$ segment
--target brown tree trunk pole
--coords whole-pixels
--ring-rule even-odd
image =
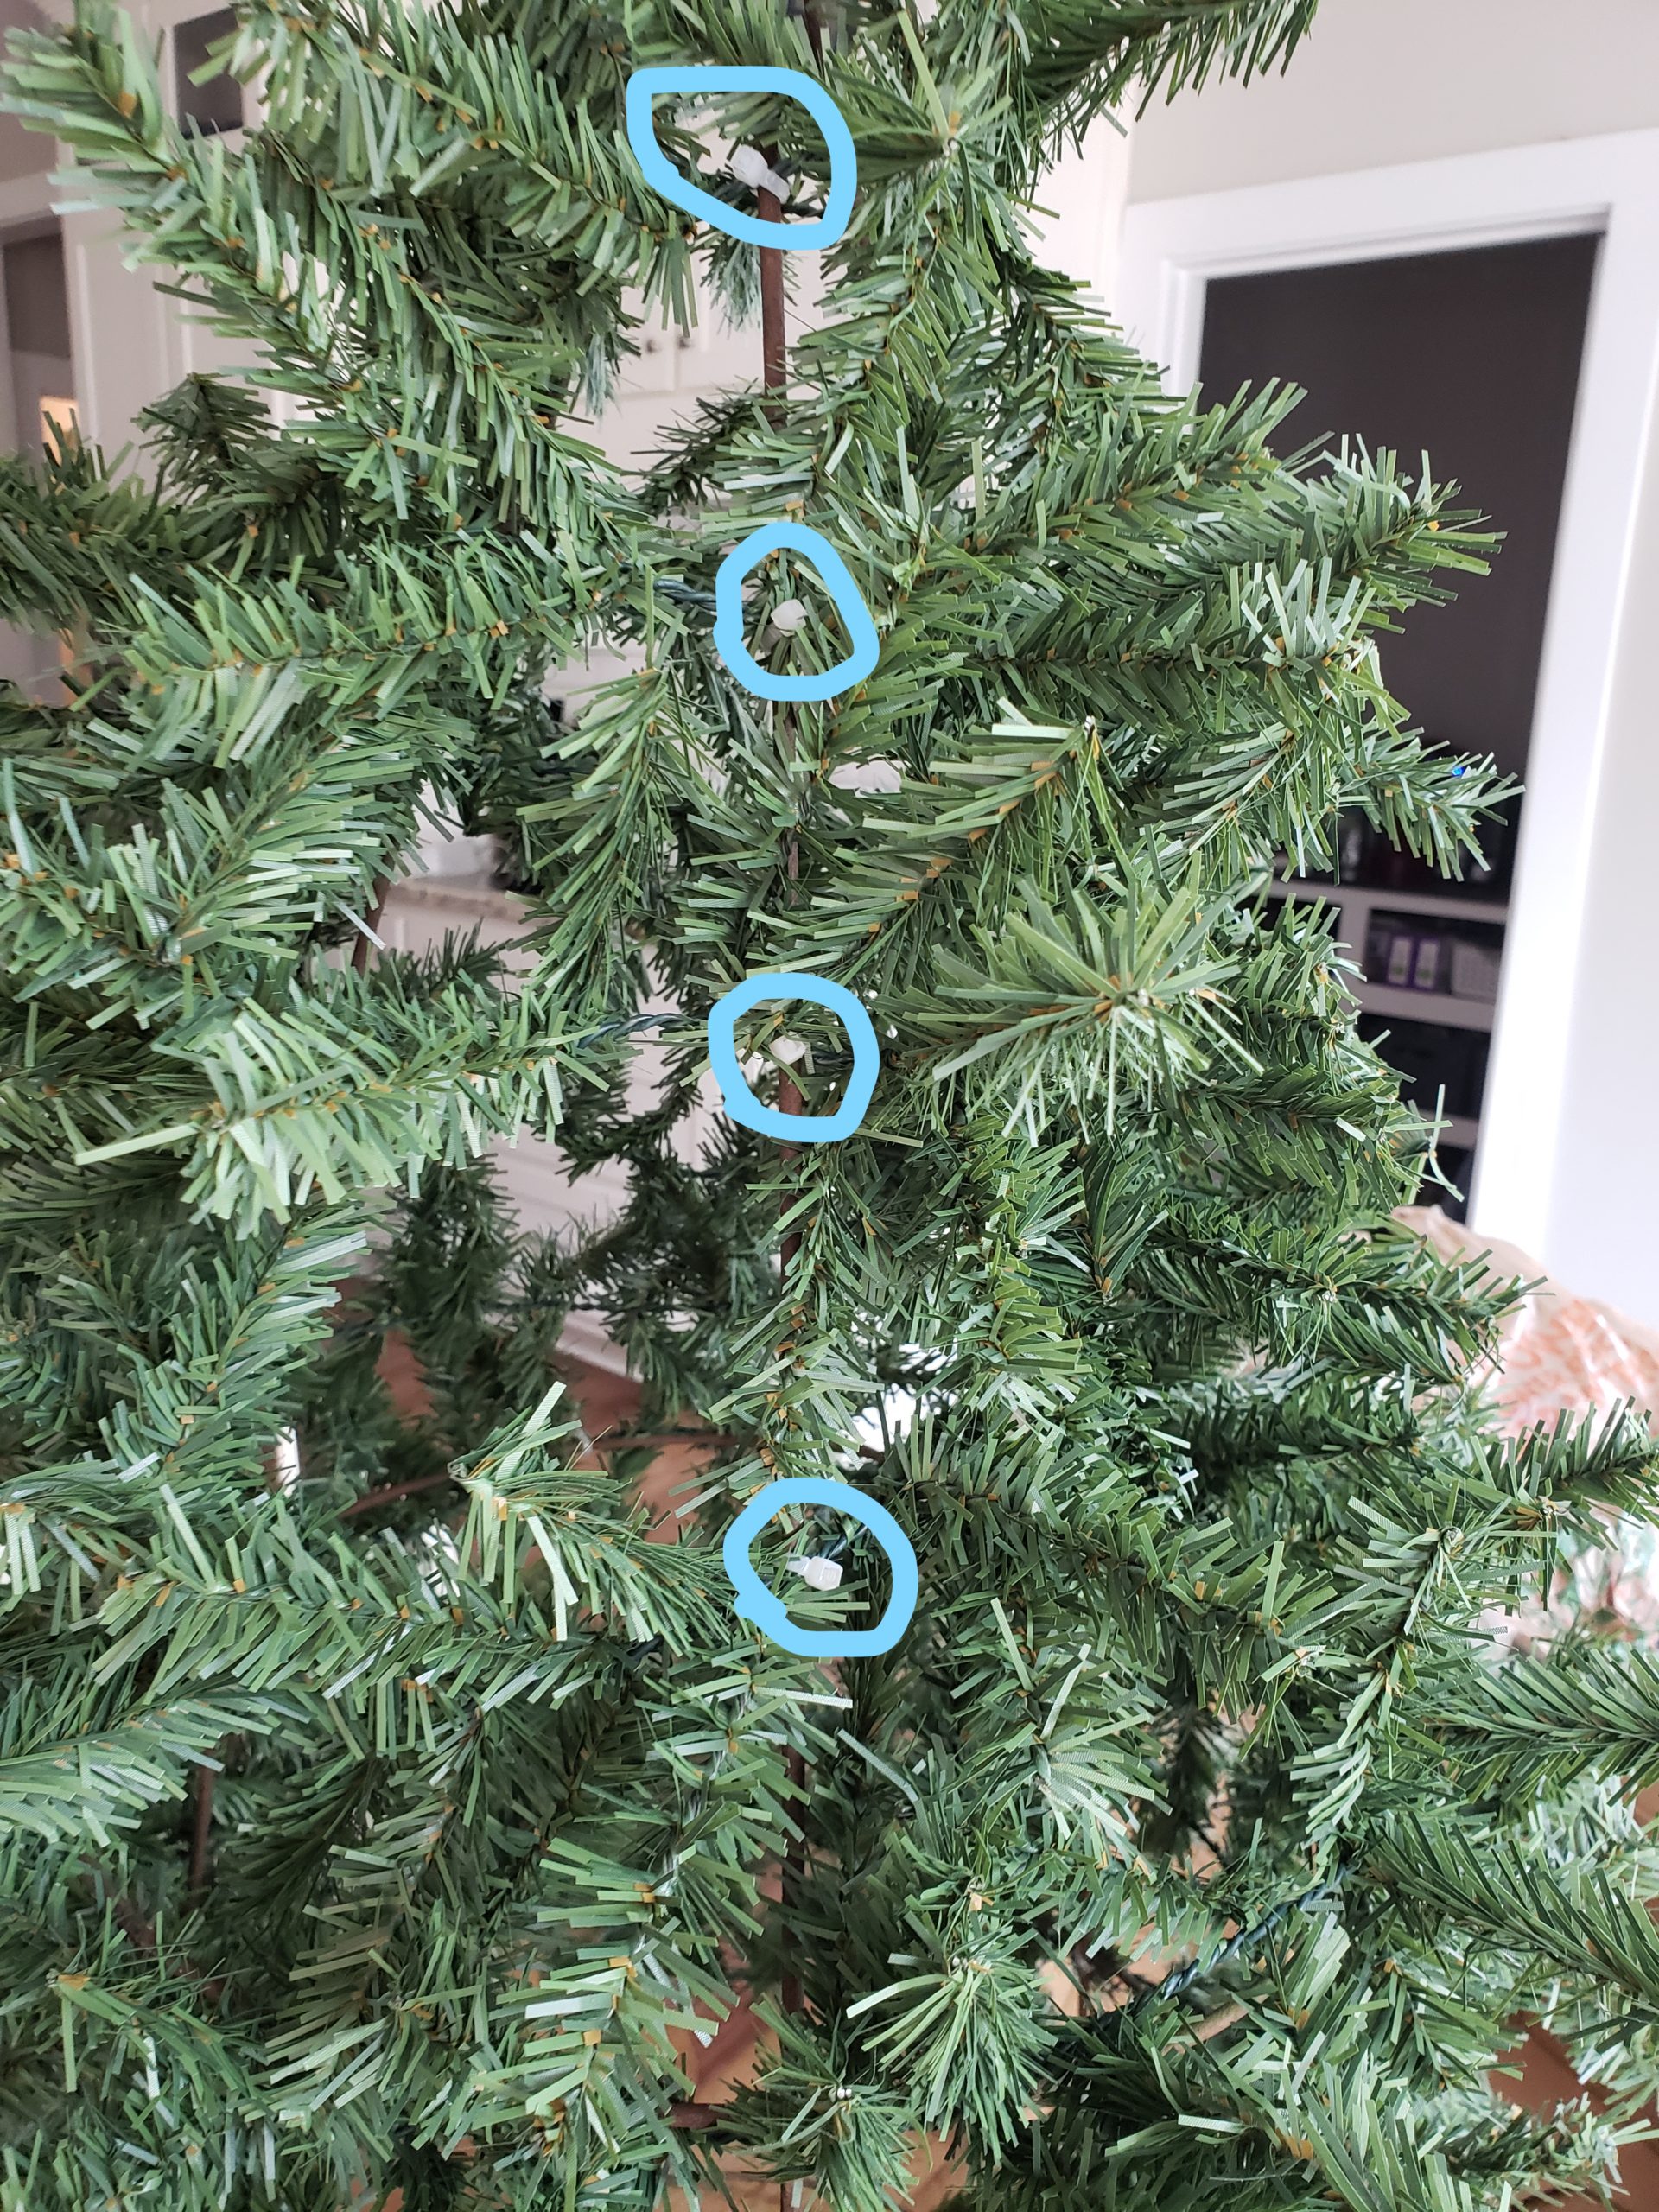
[[[360,974],[367,969],[374,948],[373,942],[367,931],[378,932],[390,889],[390,877],[382,877],[374,885],[374,902],[366,918],[366,928],[359,931],[351,956],[351,966]]]
[[[782,249],[764,247],[759,249],[764,386],[767,391],[780,391],[787,383],[786,298]],[[798,1839],[788,1846],[783,1869],[781,1904],[786,1908],[799,1883],[804,1866],[804,1844]],[[804,2008],[804,1994],[799,1976],[785,1972],[779,1993],[785,2012],[798,2014]],[[800,1113],[804,1102],[798,1086],[787,1075],[779,1082],[778,1100],[780,1112]],[[805,1761],[800,1751],[787,1754],[788,1777],[799,1802],[804,1803],[806,1783]],[[762,220],[780,221],[782,203],[765,187],[756,189],[757,212]],[[786,1284],[801,1243],[798,1232],[785,1231],[781,1244],[782,1276]],[[799,877],[798,839],[791,835],[787,845],[786,868],[791,883]],[[788,2212],[788,2185],[779,2183],[779,2212]],[[777,406],[769,410],[775,423],[782,421],[785,410]],[[809,14],[809,32],[817,52],[816,26]],[[796,1156],[792,1147],[784,1147],[786,1167]],[[765,150],[769,165],[776,162],[776,149]]]
[[[216,1770],[204,1764],[197,1767],[187,1889],[188,1902],[199,1904],[204,1897],[210,1882],[213,1819]]]
[[[764,387],[768,391],[781,391],[787,384],[786,301],[782,249],[764,247],[759,248]],[[762,220],[781,221],[781,202],[767,187],[759,187],[756,193],[757,211]],[[798,1087],[785,1075],[779,1087],[779,1111],[798,1114],[804,1103]],[[798,840],[791,834],[787,844],[786,868],[791,882],[798,877]],[[783,1250],[785,1271],[798,1246],[798,1236],[785,1236]],[[767,410],[773,423],[781,423],[785,410],[776,405]],[[769,164],[776,161],[776,148],[762,149]]]
[[[783,251],[778,247],[759,248],[764,386],[768,391],[781,389],[787,382],[786,298]],[[757,213],[761,220],[780,222],[783,215],[780,200],[769,188],[762,185],[756,189]],[[777,149],[762,149],[770,166],[776,162]]]

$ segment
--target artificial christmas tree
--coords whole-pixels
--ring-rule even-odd
[[[7,702],[3,1898],[5,2212],[48,2206],[655,2208],[741,2154],[791,2205],[881,2212],[933,2138],[977,2212],[1319,2205],[1471,2212],[1595,2182],[1654,2078],[1659,1956],[1632,1788],[1659,1775],[1659,1685],[1645,1662],[1593,1649],[1490,1664],[1480,1616],[1524,1594],[1596,1503],[1651,1504],[1655,1451],[1634,1421],[1501,1440],[1466,1380],[1504,1300],[1391,1226],[1429,1141],[1354,1024],[1329,929],[1267,896],[1278,854],[1317,859],[1344,807],[1451,868],[1495,793],[1488,770],[1424,752],[1380,680],[1377,638],[1482,560],[1485,539],[1384,457],[1274,458],[1274,394],[1206,411],[1175,399],[1028,250],[1022,222],[1047,151],[1127,95],[1277,63],[1306,25],[1308,0],[1043,0],[786,14],[766,0],[239,10],[232,66],[263,86],[266,120],[238,147],[175,130],[131,26],[96,9],[16,50],[10,95],[219,326],[258,346],[264,402],[197,378],[151,412],[149,487],[86,455],[3,474],[0,608],[70,641],[62,703]],[[782,67],[823,84],[853,135],[861,188],[815,331],[779,359],[777,280],[648,188],[623,130],[632,72]],[[797,1478],[841,1480],[887,1508],[921,1564],[914,1618],[880,1657],[800,1659],[737,1617],[720,1543],[744,1501]],[[833,979],[868,1009],[884,1064],[867,1118],[844,1142],[685,1137],[718,999],[760,969]],[[715,650],[715,577],[730,548],[777,522],[815,529],[845,559],[881,639],[876,671],[830,700],[764,704]],[[696,257],[734,294],[768,289],[766,382],[705,409],[630,487],[570,430],[645,312],[688,313]],[[518,976],[474,950],[362,957],[428,787],[504,850],[535,920]],[[641,1429],[696,1428],[704,1467],[669,1519],[631,1503],[648,1441],[587,1470],[549,1378],[560,1314],[573,1300],[601,1306],[648,1389]],[[512,1238],[477,1161],[491,1135],[525,1126],[632,1173],[624,1218],[573,1251]],[[887,1605],[888,1563],[855,1513],[779,1518],[754,1562],[804,1627],[856,1634]],[[740,93],[700,113],[746,160],[703,181],[727,204],[815,213],[827,181],[822,142],[790,101]],[[830,1112],[850,1055],[822,1008],[778,1000],[736,1031],[758,1095],[790,1111]],[[774,672],[830,669],[848,642],[810,567],[775,558],[752,580],[747,649]],[[1485,2078],[1522,2013],[1548,2019],[1613,2101],[1524,2117]],[[734,2102],[690,2101],[683,2052],[738,2001],[763,2008],[771,2055]],[[635,667],[564,722],[545,706],[550,671],[603,639]],[[400,1414],[378,1376],[393,1326],[419,1354],[430,1408]],[[624,1094],[642,1036],[668,1055],[649,1111]],[[686,168],[702,143],[658,102],[657,132]]]

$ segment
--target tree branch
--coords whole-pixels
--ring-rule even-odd
[[[364,1493],[341,1508],[341,1518],[353,1517],[402,1498],[454,1484],[454,1477],[447,1470],[442,1472],[381,1486]]]

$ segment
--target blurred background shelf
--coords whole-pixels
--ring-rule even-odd
[[[1408,1020],[1491,1033],[1496,1009],[1492,1003],[1457,997],[1448,993],[1389,987],[1367,981],[1357,990],[1357,1001],[1367,1013],[1385,1015],[1395,1020]]]
[[[1427,918],[1503,925],[1509,921],[1509,904],[1466,893],[1420,892],[1298,878],[1279,880],[1271,887],[1270,896],[1321,901],[1343,908],[1346,926],[1368,927],[1372,910],[1379,908],[1402,911]]]
[[[1463,886],[1439,881],[1410,856],[1395,852],[1368,824],[1348,818],[1337,841],[1338,869],[1330,876],[1281,874],[1268,888],[1268,905],[1276,917],[1292,902],[1330,909],[1335,937],[1360,974],[1352,985],[1360,1033],[1401,1076],[1402,1096],[1432,1123],[1441,1116],[1434,1151],[1439,1178],[1427,1178],[1419,1198],[1462,1217],[1476,1162],[1503,951],[1510,914],[1507,896],[1514,819],[1500,830],[1493,864],[1476,881]]]

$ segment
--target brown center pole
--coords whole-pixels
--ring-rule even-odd
[[[787,382],[786,302],[782,249],[759,248],[763,360],[763,384],[766,391],[782,391]],[[756,193],[757,212],[762,221],[781,221],[782,203],[768,188],[760,187]],[[804,1103],[798,1085],[785,1075],[778,1086],[779,1111],[798,1114]],[[787,841],[785,867],[791,883],[799,878],[798,839],[792,834]],[[783,1253],[785,1273],[798,1248],[799,1236],[791,1234],[784,1238]],[[770,406],[767,413],[775,425],[782,424],[785,410],[780,406]],[[762,149],[769,165],[776,162],[776,148]],[[793,1160],[793,1150],[785,1147],[785,1160]]]
[[[764,389],[781,393],[787,383],[786,298],[782,251],[766,246],[759,250]],[[782,1874],[782,1903],[785,1907],[798,1890],[804,1868],[804,1840],[798,1839],[787,1847]],[[781,1981],[780,1998],[785,2012],[799,2014],[805,2007],[800,1977],[785,1972]],[[804,27],[814,60],[821,67],[823,57],[822,26],[810,0],[804,10]],[[806,1768],[803,1754],[791,1751],[787,1760],[789,1777],[798,1803],[804,1808]],[[787,1075],[779,1082],[779,1110],[798,1114],[804,1103],[798,1087]],[[762,220],[781,221],[783,209],[778,196],[764,187],[756,194],[757,213]],[[798,1232],[785,1231],[781,1244],[782,1278],[786,1285],[800,1247]],[[791,833],[786,844],[785,868],[791,886],[799,879],[799,838]],[[790,2212],[790,2187],[779,2183],[778,2212]],[[786,410],[780,404],[768,409],[773,424],[782,425]],[[783,1155],[786,1169],[797,1156],[793,1147],[785,1147]],[[768,165],[776,167],[776,149],[766,150]]]
[[[785,289],[783,251],[778,248],[759,248],[764,383],[766,391],[780,390],[787,382],[787,343],[785,321]],[[783,210],[779,198],[763,185],[756,189],[757,213],[761,221],[781,222]],[[777,149],[762,149],[769,165],[776,162]],[[779,420],[778,410],[773,410],[773,421]]]
[[[787,383],[786,299],[782,250],[764,246],[759,250],[764,387],[768,392],[781,391]],[[786,1908],[798,1885],[804,1865],[804,1843],[798,1839],[788,1845],[783,1869],[781,1904]],[[781,1980],[780,1997],[785,2010],[792,2014],[804,2011],[804,1994],[799,1977],[786,1971]],[[804,1102],[799,1087],[785,1075],[778,1084],[779,1110],[786,1113],[800,1113]],[[801,1752],[792,1751],[786,1756],[789,1777],[798,1803],[804,1803],[806,1783],[805,1761]],[[763,186],[756,190],[757,213],[762,220],[781,221],[782,204],[773,193]],[[798,1233],[786,1230],[781,1244],[782,1274],[785,1286],[800,1246]],[[799,840],[792,834],[786,842],[785,867],[791,884],[799,877]],[[779,2212],[789,2212],[789,2185],[779,2183]],[[773,424],[781,424],[785,410],[779,405],[767,410]],[[794,1147],[784,1147],[783,1156],[786,1168],[797,1157]],[[768,164],[776,164],[776,149],[764,149]]]
[[[187,1899],[191,1904],[200,1905],[210,1885],[215,1772],[212,1767],[200,1764],[197,1769],[193,1811],[192,1835],[187,1885]]]
[[[366,918],[366,930],[359,931],[352,952],[351,965],[358,973],[367,971],[373,950],[372,941],[367,931],[378,932],[391,886],[389,876],[377,879],[373,887],[373,903]]]

